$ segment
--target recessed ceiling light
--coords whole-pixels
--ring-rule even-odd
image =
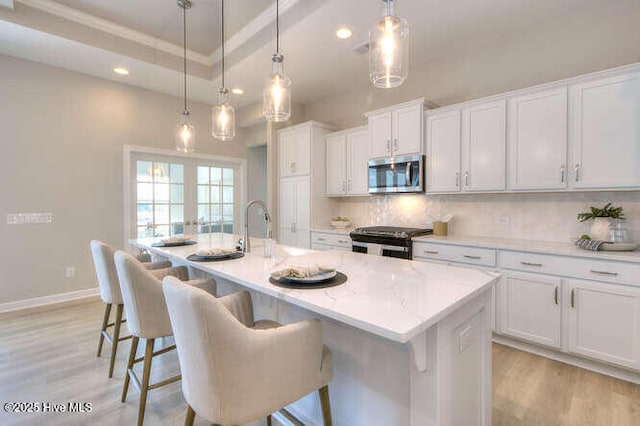
[[[352,36],[352,32],[349,28],[343,27],[341,28],[339,28],[336,32],[336,36],[341,39],[346,39]]]
[[[123,67],[117,67],[113,68],[113,70],[116,74],[123,75],[129,75],[129,70]]]
[[[244,90],[240,88],[233,88],[232,91],[233,94],[240,95],[244,94]]]

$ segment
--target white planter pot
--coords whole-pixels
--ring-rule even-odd
[[[590,230],[590,234],[589,234],[592,239],[606,241],[610,241],[610,233],[611,223],[609,218],[603,218],[595,218],[592,225]]]

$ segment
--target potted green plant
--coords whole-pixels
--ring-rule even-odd
[[[611,203],[607,203],[603,208],[590,207],[590,211],[577,214],[577,217],[580,222],[584,222],[588,220],[593,220],[590,231],[590,237],[594,239],[606,241],[610,241],[610,233],[612,221],[620,221],[625,219],[622,206],[614,207]]]

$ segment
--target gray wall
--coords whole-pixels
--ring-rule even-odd
[[[100,239],[119,247],[123,247],[123,145],[128,144],[173,149],[174,143],[173,135],[180,118],[181,99],[36,63],[0,55],[0,127],[3,153],[0,162],[0,303],[56,294],[95,287],[96,283],[88,245],[92,238]],[[209,135],[209,105],[191,103],[192,117],[198,133],[196,152],[246,158],[246,149],[240,134],[234,143],[217,143]],[[6,225],[6,214],[22,212],[53,212],[53,223],[44,225]],[[74,278],[65,278],[65,266],[75,266],[78,272]]]

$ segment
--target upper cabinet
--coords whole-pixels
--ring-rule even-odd
[[[465,191],[500,191],[505,189],[506,147],[506,109],[504,100],[478,104],[462,109],[462,160],[461,181]]]
[[[370,112],[365,114],[368,119],[369,126],[370,158],[378,158],[416,154],[422,154],[424,98],[380,110]]]
[[[280,177],[299,176],[311,174],[311,155],[312,127],[305,125],[283,129],[278,132],[278,147],[279,169]]]
[[[426,192],[430,193],[447,192],[458,192],[460,188],[460,175],[461,127],[461,111],[457,109],[452,111],[431,113],[427,114],[426,120],[427,138],[426,171]]]
[[[442,112],[432,111],[427,114],[427,150],[426,193],[441,193],[487,191],[499,191],[505,189],[505,134],[506,130],[505,117],[505,100],[477,104],[464,108],[456,108]]]
[[[367,179],[368,169],[369,135],[367,127],[361,127],[327,135],[326,141],[327,163],[327,177],[326,192],[328,196],[368,195],[368,188]]]
[[[495,96],[426,112],[426,193],[581,190],[616,189],[627,190],[640,189],[640,73],[638,64],[617,69]]]
[[[508,114],[508,147],[509,153],[508,188],[516,190],[547,189],[562,189],[567,187],[567,87],[561,87],[553,89],[520,96],[509,99]]]
[[[570,91],[571,152],[570,173],[571,184],[575,188],[586,189],[595,188],[627,188],[640,186],[640,109],[640,72],[634,72],[572,85]]]

